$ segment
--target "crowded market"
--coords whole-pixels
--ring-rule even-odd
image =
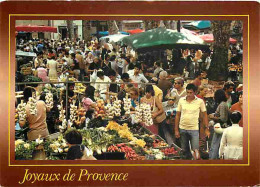
[[[108,24],[108,31],[102,30],[98,26],[105,21],[96,21],[90,22],[97,29],[86,37],[85,32],[72,34],[68,24],[64,33],[64,27],[21,25],[16,26],[16,38],[15,129],[15,160],[181,160],[215,160],[219,159],[232,160],[243,160],[243,43],[241,23],[237,21],[176,21],[176,29],[171,21],[139,21],[133,20],[135,27],[129,29],[119,27],[118,20]],[[219,34],[216,28],[224,24],[229,25],[227,33],[223,32]],[[73,32],[80,30],[78,26]]]

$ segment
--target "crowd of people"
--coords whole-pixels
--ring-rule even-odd
[[[96,38],[92,40],[87,42],[79,40],[74,41],[66,40],[42,40],[18,41],[17,50],[36,53],[37,57],[33,59],[32,66],[35,76],[39,77],[43,82],[48,83],[59,81],[61,77],[73,77],[77,80],[85,82],[86,89],[79,101],[86,111],[86,117],[92,120],[97,98],[102,99],[106,103],[111,102],[114,95],[121,101],[128,93],[131,99],[131,115],[134,115],[136,106],[140,103],[146,103],[150,105],[152,110],[153,125],[146,128],[162,137],[170,145],[174,143],[182,148],[185,159],[200,159],[205,153],[209,152],[209,159],[242,159],[243,129],[242,85],[227,80],[221,89],[216,90],[214,94],[214,105],[208,108],[206,95],[209,90],[207,86],[207,72],[210,66],[212,52],[208,51],[181,49],[169,53],[165,52],[162,57],[156,60],[157,57],[150,53],[138,55],[128,47],[98,42]],[[49,110],[41,99],[37,103],[38,114],[33,116],[28,113],[27,120],[30,128],[28,139],[33,140],[39,136],[44,137],[53,132],[52,123],[46,124],[46,114]],[[230,63],[241,63],[241,58],[242,45],[231,48],[229,57]],[[69,100],[76,96],[73,91],[75,84],[70,82],[68,92]],[[24,99],[31,97],[34,88],[24,88]],[[18,64],[28,63],[21,59],[17,59]],[[56,98],[57,102],[63,99],[64,95]],[[78,146],[77,149],[87,150],[87,148]],[[81,144],[79,136],[79,142],[70,144]],[[209,139],[211,145],[206,145]],[[20,126],[25,125],[20,121]],[[18,82],[23,80],[16,78]],[[134,118],[131,123],[135,123]],[[68,134],[68,142],[70,138]]]

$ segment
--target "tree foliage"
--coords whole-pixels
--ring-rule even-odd
[[[211,64],[208,75],[210,79],[215,80],[226,80],[228,75],[228,51],[229,45],[230,31],[231,21],[213,21],[211,22],[212,26],[212,29],[214,38],[213,49],[213,54]]]

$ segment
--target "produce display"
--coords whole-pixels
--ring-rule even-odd
[[[95,113],[94,114],[95,118],[99,117],[103,117],[101,118],[105,117],[106,109],[106,107],[104,105],[104,101],[100,99],[98,101],[97,99],[97,104],[95,108]]]
[[[178,152],[172,147],[170,148],[166,148],[161,150],[164,154],[166,156],[172,155],[176,155]]]
[[[67,144],[64,138],[65,134],[70,130],[76,128],[82,134],[83,140],[82,144],[87,147],[91,154],[98,159],[113,159],[113,156],[121,159],[134,160],[170,159],[176,159],[170,156],[178,154],[174,149],[170,148],[166,142],[158,136],[153,134],[144,126],[139,122],[144,122],[146,126],[153,125],[151,106],[147,104],[141,104],[137,105],[135,116],[138,123],[132,123],[132,115],[130,115],[131,99],[127,93],[123,101],[117,99],[116,97],[112,98],[111,103],[105,101],[100,99],[96,100],[93,118],[86,121],[86,117],[89,117],[86,109],[82,107],[81,100],[80,93],[84,93],[82,84],[75,85],[75,90],[78,94],[74,97],[70,98],[69,112],[68,121],[66,118],[65,102],[62,100],[64,95],[59,95],[64,89],[64,85],[59,84],[55,87],[51,84],[44,84],[43,90],[37,89],[39,93],[46,93],[45,99],[47,107],[52,109],[56,116],[54,120],[51,124],[56,124],[55,129],[52,133],[59,131],[60,135],[52,134],[47,138],[35,141],[26,141],[24,136],[22,142],[16,142],[17,145],[15,151],[16,159],[26,159],[24,160],[37,159],[32,154],[34,148],[38,153],[40,144],[43,148],[42,150],[47,160],[62,160],[66,159],[68,148]],[[16,110],[16,119],[22,120],[26,119],[25,103],[22,99]],[[37,101],[34,94],[28,101],[29,110],[32,115],[37,115]],[[125,115],[121,116],[121,108]],[[86,126],[80,126],[86,122]]]
[[[108,150],[107,148],[108,152],[124,152],[125,154],[125,158],[128,160],[137,160],[139,156],[136,153],[132,148],[123,143],[121,144],[113,145],[109,147],[108,146]]]
[[[75,122],[77,126],[78,124],[78,126],[83,123],[84,123],[86,119],[85,114],[86,116],[86,110],[80,106],[80,107],[76,112],[77,116],[77,120]]]
[[[85,93],[86,87],[81,83],[76,83],[75,82],[74,93],[78,93],[83,94]]]
[[[155,141],[154,139],[153,146],[154,148],[163,147],[165,147],[169,145],[165,142],[161,140],[157,139]]]

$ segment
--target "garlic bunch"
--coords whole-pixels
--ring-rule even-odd
[[[22,99],[21,102],[17,107],[18,114],[19,118],[19,120],[24,121],[26,118],[26,108],[25,110],[26,103],[22,102],[24,101]]]
[[[63,120],[65,117],[65,110],[63,108],[63,103],[62,105],[63,101],[61,101],[61,104],[57,106],[59,110],[59,120],[62,121],[63,121]]]
[[[70,122],[72,122],[73,123],[76,119],[77,106],[75,105],[76,101],[77,100],[73,100],[72,104],[70,104]]]
[[[149,104],[143,103],[143,121],[145,122],[146,126],[150,126],[153,125],[152,115],[151,106]]]
[[[121,114],[121,100],[116,99],[113,104],[114,109],[115,113],[114,112],[115,116],[119,117]]]
[[[67,122],[65,118],[62,120],[62,125],[59,125],[59,128],[60,132],[65,132],[65,131],[67,128]]]
[[[28,102],[30,114],[35,115],[37,115],[37,101],[34,97],[30,97]]]
[[[151,106],[149,104],[143,103],[139,105],[138,104],[136,108],[135,109],[136,113],[135,114],[135,120],[137,123],[144,122],[146,126],[149,126],[153,125],[152,114],[151,110]]]
[[[124,107],[125,113],[126,115],[130,115],[131,101],[131,100],[132,99],[128,98],[128,92],[126,95],[126,98],[123,99],[124,103]]]
[[[135,109],[135,121],[138,123],[142,122],[142,114],[143,116],[142,111],[143,113],[141,105],[138,104]]]
[[[119,117],[121,114],[121,100],[116,99],[113,103],[114,104],[108,104],[105,106],[106,114],[107,114],[109,119],[113,119],[114,115],[115,116]]]
[[[53,108],[53,94],[50,92],[48,92],[45,97],[46,102],[46,106],[51,109]]]
[[[109,119],[113,119],[114,115],[114,109],[111,104],[107,104],[105,107],[106,112],[107,116]]]

